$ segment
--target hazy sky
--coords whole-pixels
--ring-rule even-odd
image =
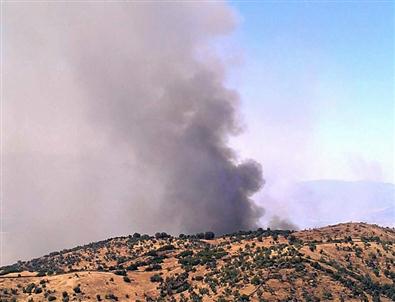
[[[295,220],[293,210],[297,205],[291,202],[295,185],[302,181],[329,179],[348,181],[363,180],[394,183],[394,131],[394,7],[393,2],[365,1],[273,1],[251,2],[231,1],[230,3],[239,14],[239,24],[234,35],[219,49],[237,63],[228,81],[229,85],[238,89],[242,100],[241,110],[246,132],[232,140],[232,145],[244,156],[255,158],[262,163],[266,186],[256,197],[257,202],[265,205],[267,212],[262,222],[269,220],[271,214],[282,214]],[[367,211],[375,204],[375,200],[369,200],[363,209]],[[321,200],[321,207],[327,207],[331,201]]]
[[[235,145],[243,154],[259,159],[264,165],[267,179],[286,176],[300,180],[324,179],[367,180],[394,182],[394,7],[393,2],[365,1],[280,1],[244,2],[232,0],[231,4],[240,14],[240,23],[234,38],[242,49],[243,61],[242,68],[235,71],[230,82],[237,87],[242,96],[243,104],[242,109],[248,130],[236,140]]]

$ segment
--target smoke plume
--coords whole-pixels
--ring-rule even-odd
[[[157,231],[178,232],[194,232],[207,230],[222,233],[255,227],[263,211],[251,201],[251,196],[260,189],[263,182],[260,165],[252,160],[240,161],[228,144],[229,137],[240,132],[238,121],[238,94],[224,85],[226,69],[213,45],[216,40],[231,33],[236,23],[236,16],[225,3],[86,3],[51,3],[7,3],[5,8],[4,45],[4,162],[3,264],[81,243],[136,231],[150,233]]]
[[[293,231],[299,230],[298,226],[293,223],[293,222],[286,218],[280,218],[279,216],[275,215],[273,216],[272,216],[268,224],[268,228],[269,227],[276,230],[295,230]]]

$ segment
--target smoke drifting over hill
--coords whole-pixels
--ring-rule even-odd
[[[275,215],[269,221],[268,227],[278,230],[297,230],[299,229],[298,226],[297,226],[288,219],[284,218],[281,218]]]
[[[262,212],[249,198],[263,185],[261,166],[252,160],[241,162],[227,144],[229,136],[238,134],[238,94],[224,86],[225,68],[211,47],[213,40],[231,32],[235,25],[235,16],[224,3],[196,4],[157,4],[107,3],[39,4],[6,4],[4,42],[5,99],[4,114],[4,228],[3,263],[80,243],[123,233],[164,231],[173,232],[192,232],[210,230],[220,233],[255,227]]]

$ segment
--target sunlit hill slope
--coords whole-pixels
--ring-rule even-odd
[[[311,230],[295,231],[259,230],[235,233],[215,238],[213,233],[174,237],[161,232],[153,236],[135,234],[130,236],[114,238],[54,253],[35,259],[0,268],[0,301],[219,301],[395,301],[395,229],[360,223],[346,223]]]

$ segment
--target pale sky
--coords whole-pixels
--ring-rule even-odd
[[[287,177],[297,180],[331,179],[352,180],[370,180],[394,183],[394,46],[394,6],[392,1],[306,1],[272,1],[252,2],[230,1],[239,15],[240,24],[234,37],[242,50],[243,62],[235,71],[230,83],[241,92],[243,116],[247,131],[235,140],[234,144],[242,155],[260,160],[266,168],[266,178],[270,181],[278,177]]]

